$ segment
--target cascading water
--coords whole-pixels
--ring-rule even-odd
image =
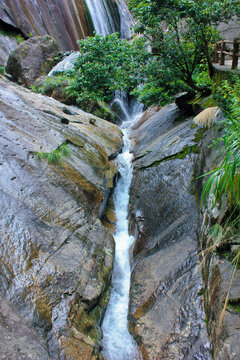
[[[130,38],[132,35],[131,27],[133,26],[133,19],[124,0],[117,0],[116,3],[120,20],[120,24],[116,27],[116,22],[114,22],[111,16],[111,13],[108,2],[107,0],[85,0],[88,9],[94,26],[95,31],[97,34],[101,34],[105,36],[118,31],[121,38]]]
[[[120,37],[123,38],[129,39],[133,36],[133,32],[131,29],[133,26],[133,18],[127,7],[125,0],[117,0],[118,7],[120,18]]]
[[[121,127],[123,134],[124,146],[123,151],[118,157],[118,168],[121,176],[116,186],[114,193],[114,200],[116,216],[116,232],[114,236],[115,242],[115,256],[112,281],[112,290],[110,296],[110,300],[105,315],[102,327],[103,333],[103,337],[102,342],[103,350],[102,354],[106,360],[138,360],[142,359],[141,355],[136,344],[128,330],[128,320],[127,322],[131,271],[130,266],[130,248],[133,243],[134,239],[128,232],[128,214],[129,192],[132,176],[132,156],[130,152],[131,143],[129,137],[132,123],[140,116],[143,107],[135,101],[128,102],[127,95],[123,93],[117,92],[112,104],[112,109],[117,111],[117,115],[123,122]],[[105,35],[112,33],[114,25],[109,13],[106,0],[85,0],[89,10],[96,32]],[[128,10],[124,0],[117,0],[120,18],[121,28],[120,33],[122,37],[130,38],[131,32],[132,18]],[[53,69],[50,75],[60,71],[66,71],[65,66],[71,67],[72,59],[66,58]],[[73,53],[73,57],[78,55]]]
[[[103,335],[102,344],[103,350],[102,354],[106,360],[140,360],[141,358],[138,348],[128,330],[128,320],[127,322],[131,271],[129,251],[134,239],[128,232],[128,214],[129,192],[132,176],[132,156],[130,152],[131,143],[129,137],[131,125],[140,115],[143,107],[135,101],[130,108],[125,94],[118,92],[115,97],[112,106],[115,104],[119,110],[118,115],[124,120],[121,128],[123,133],[124,146],[123,151],[118,157],[118,167],[121,177],[118,182],[114,194],[114,200],[116,216],[116,232],[114,236],[115,244],[115,256],[112,283],[112,288],[108,305],[105,315],[102,327]],[[105,0],[86,0],[96,32],[105,35],[109,34],[113,32],[111,22],[107,21],[106,16],[107,9]],[[130,38],[132,34],[131,29],[133,22],[131,15],[124,0],[117,0],[117,2],[120,18],[120,36],[126,38]]]
[[[134,241],[133,237],[129,235],[128,228],[128,217],[129,189],[132,177],[132,155],[130,152],[131,142],[129,137],[132,123],[140,116],[142,108],[139,104],[135,103],[130,115],[129,112],[122,100],[119,98],[123,108],[123,113],[127,114],[127,120],[124,121],[121,127],[123,134],[124,145],[122,153],[118,157],[118,168],[121,176],[116,186],[114,193],[114,200],[116,216],[116,231],[114,236],[115,244],[115,256],[112,280],[112,288],[108,305],[102,326],[103,336],[102,342],[103,350],[102,354],[106,360],[141,360],[141,355],[138,350],[137,346],[128,330],[128,320],[127,322],[131,271],[130,264],[130,257],[129,250]]]
[[[97,34],[101,34],[105,36],[117,31],[118,30],[115,25],[110,15],[110,11],[107,3],[106,0],[85,0],[86,2],[87,7],[90,13],[94,28]]]

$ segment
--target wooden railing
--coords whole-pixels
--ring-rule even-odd
[[[215,54],[213,63],[218,63],[221,65],[225,65],[225,58],[228,57],[228,59],[232,60],[231,69],[236,69],[238,65],[238,59],[240,56],[239,49],[240,39],[237,38],[233,40],[235,41],[223,40],[221,41],[216,44]],[[225,45],[230,44],[231,49],[230,49]]]

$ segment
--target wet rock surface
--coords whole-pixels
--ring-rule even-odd
[[[221,224],[227,212],[228,207],[225,203],[214,205],[211,194],[207,202],[203,202],[203,206],[200,210],[201,230],[200,237],[202,250],[205,250],[206,255],[202,258],[203,266],[203,273],[205,293],[205,302],[206,318],[208,326],[208,331],[211,342],[211,352],[215,360],[236,360],[240,358],[240,346],[239,342],[240,334],[240,314],[239,310],[240,298],[240,270],[236,269],[233,277],[234,268],[230,260],[226,260],[229,255],[229,248],[225,253],[213,251],[206,251],[211,245],[211,239],[209,235],[214,224]],[[218,124],[207,131],[203,138],[199,161],[197,162],[195,171],[196,175],[209,172],[218,164],[221,162],[221,155],[217,152],[215,146],[210,146],[214,140],[222,135],[222,128]],[[206,178],[198,178],[197,185],[198,198],[200,199],[201,192]],[[229,293],[229,302],[224,312],[224,304]],[[223,120],[221,112],[218,120]],[[221,141],[217,148],[221,148]]]
[[[47,35],[42,37],[40,36],[36,36],[30,39],[19,44],[18,46],[9,56],[6,68],[6,72],[12,76],[12,80],[17,82],[22,85],[30,87],[39,76],[43,75],[47,75],[53,66],[53,60],[60,50],[59,46],[54,39]]]
[[[14,2],[10,0],[1,0],[0,15],[0,19],[5,23],[11,25],[17,29],[21,30],[25,37],[29,37],[37,35],[42,36],[48,34],[54,38],[60,45],[62,50],[77,49],[78,47],[76,41],[80,39],[92,34],[91,22],[87,15],[86,8],[83,1],[54,0],[47,1],[37,0],[24,1],[15,0]]]
[[[240,346],[239,342],[240,330],[240,315],[239,311],[240,297],[240,271],[238,270],[231,283],[233,272],[233,268],[230,262],[215,255],[211,259],[211,263],[208,262],[205,268],[206,280],[206,291],[205,295],[206,301],[206,313],[208,321],[208,325],[209,333],[212,345],[211,349],[212,349],[213,358],[217,360],[226,360],[228,359],[235,360],[239,359],[240,353]],[[229,290],[230,282],[231,286],[229,294],[229,302],[223,317],[223,321],[221,324],[221,319],[225,302]]]
[[[175,105],[170,105],[141,119],[133,127],[134,174],[131,193],[130,207],[131,231],[135,236],[136,240],[133,252],[133,267],[130,306],[130,319],[131,327],[145,359],[179,359],[210,359],[203,304],[201,272],[198,268],[199,264],[197,253],[197,237],[199,226],[194,187],[192,182],[194,175],[194,164],[198,157],[199,144],[201,140],[202,130],[192,124],[192,118],[181,118]]]
[[[8,24],[21,31],[26,38],[33,36],[42,36],[48,34],[55,39],[60,46],[62,50],[77,50],[78,48],[77,41],[88,36],[92,35],[94,30],[92,20],[84,0],[50,0],[46,1],[40,0],[1,0],[0,13],[0,19],[3,23]],[[113,0],[109,0],[103,4],[108,12],[108,16],[114,20],[113,32],[120,31],[120,17],[117,3]]]
[[[1,345],[0,350],[0,358],[3,359],[34,360],[38,359],[45,360],[49,360],[46,344],[40,334],[30,326],[24,318],[18,313],[16,311],[11,304],[7,301],[0,295],[0,341]]]
[[[93,359],[97,357],[100,337],[100,322],[105,308],[112,265],[114,249],[113,238],[98,219],[98,213],[104,200],[113,186],[115,176],[117,172],[113,160],[109,161],[112,155],[120,151],[122,144],[121,133],[116,126],[79,110],[70,108],[50,98],[32,93],[2,78],[0,78],[0,143],[0,197],[1,201],[0,216],[0,245],[1,249],[0,270],[0,289],[2,294],[44,337],[41,357],[36,354],[35,358],[43,359],[48,350],[50,359]],[[68,156],[63,156],[55,163],[50,161],[50,156],[65,143],[71,151]],[[14,350],[11,359],[22,359],[18,355],[18,347]],[[31,354],[26,349],[28,358],[32,359]],[[49,154],[41,159],[42,153]],[[39,350],[36,346],[34,355]]]

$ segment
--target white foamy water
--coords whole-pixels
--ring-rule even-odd
[[[141,358],[136,344],[128,330],[128,320],[127,322],[129,300],[130,280],[131,274],[129,250],[134,241],[133,237],[129,235],[128,228],[128,216],[129,190],[132,178],[132,155],[130,152],[131,143],[129,138],[131,125],[140,115],[140,107],[136,105],[132,112],[132,116],[128,115],[128,120],[123,122],[121,128],[124,135],[124,146],[123,151],[118,157],[118,168],[121,176],[116,186],[114,193],[114,199],[116,215],[116,232],[114,236],[115,244],[115,256],[112,283],[112,288],[109,303],[105,315],[102,327],[103,333],[103,337],[102,342],[103,350],[102,354],[106,360],[140,360]],[[128,111],[125,107],[124,112]]]
[[[101,34],[105,36],[117,31],[114,24],[113,20],[111,17],[107,1],[105,0],[86,0],[86,3],[91,16],[94,27],[97,34]]]

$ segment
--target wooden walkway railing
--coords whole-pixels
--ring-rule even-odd
[[[215,54],[213,63],[218,63],[221,65],[225,65],[225,58],[228,57],[228,59],[232,60],[231,69],[236,69],[238,65],[238,59],[240,56],[239,49],[240,39],[237,38],[233,40],[235,41],[223,40],[221,41],[216,44]],[[225,45],[230,44],[230,49]]]

